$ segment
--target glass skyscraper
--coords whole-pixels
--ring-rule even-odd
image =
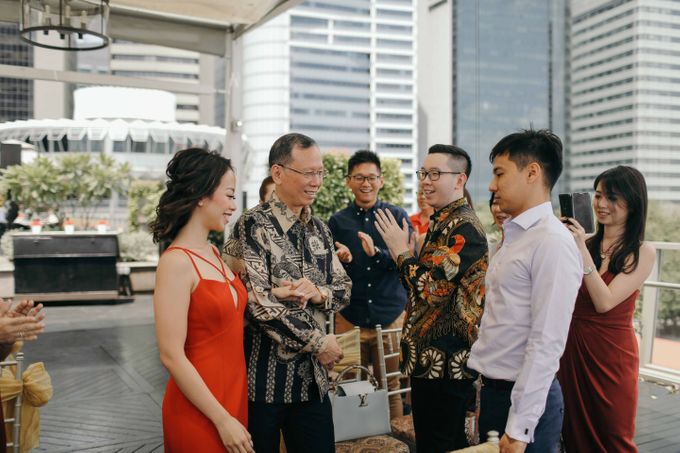
[[[566,53],[565,0],[449,0],[428,2],[421,7],[419,44],[424,56],[420,59],[418,75],[420,102],[426,120],[421,123],[421,158],[429,145],[436,143],[454,143],[469,152],[473,163],[473,171],[467,186],[476,200],[487,199],[491,168],[488,157],[493,146],[502,137],[521,128],[551,128],[565,141]],[[431,83],[432,71],[444,70],[448,77],[432,89],[420,88]],[[448,28],[448,35],[443,34],[442,27]],[[450,106],[443,105],[442,98],[449,102]]]

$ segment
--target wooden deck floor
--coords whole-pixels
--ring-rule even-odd
[[[79,452],[162,452],[161,402],[167,375],[160,363],[152,325],[142,325],[47,333],[43,334],[39,342],[27,344],[25,348],[27,363],[44,361],[55,388],[53,400],[42,409],[41,447],[35,451],[54,453]],[[641,382],[638,416],[638,434],[636,439],[641,453],[680,453],[680,394],[653,383]]]

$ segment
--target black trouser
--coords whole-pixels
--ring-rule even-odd
[[[249,402],[249,413],[248,428],[254,444],[254,450],[258,453],[279,453],[280,437],[282,431],[288,453],[334,453],[335,449],[332,415],[332,407],[329,399],[326,395],[323,401],[314,398],[312,401],[295,403],[277,403]]]
[[[475,391],[473,387],[473,380],[458,380],[411,378],[413,419],[416,437],[416,449],[418,453],[442,453],[467,447],[468,443],[465,432],[465,420],[467,409],[475,397]]]

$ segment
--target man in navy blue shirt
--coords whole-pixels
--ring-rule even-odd
[[[384,184],[379,157],[372,151],[359,150],[349,159],[346,183],[356,197],[348,207],[334,214],[328,222],[335,241],[338,255],[353,283],[353,289],[349,306],[342,310],[336,317],[336,333],[343,333],[358,325],[361,329],[361,359],[364,366],[373,363],[377,379],[381,380],[378,358],[376,325],[381,324],[383,328],[402,328],[407,293],[400,281],[396,266],[375,226],[375,213],[377,209],[390,210],[400,225],[405,219],[412,233],[409,217],[403,209],[378,199],[378,193]],[[403,415],[403,409],[400,395],[393,395],[390,399],[390,412],[392,418]],[[387,362],[387,372],[399,370],[398,359],[394,358]],[[389,390],[398,389],[400,384],[397,376],[387,380]],[[399,347],[395,338],[391,338],[393,348]]]

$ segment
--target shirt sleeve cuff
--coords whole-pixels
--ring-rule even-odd
[[[505,430],[506,434],[513,439],[528,443],[533,442],[534,432],[536,424],[517,415],[513,414],[511,409],[509,414]]]

